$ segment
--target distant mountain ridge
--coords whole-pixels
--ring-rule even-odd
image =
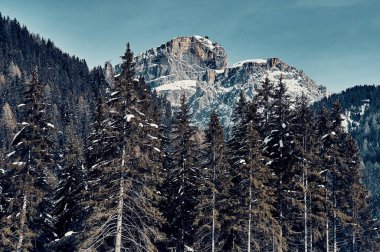
[[[256,91],[267,76],[274,84],[278,82],[281,76],[288,89],[290,94],[293,98],[304,93],[312,103],[328,95],[326,88],[318,85],[302,71],[277,58],[245,60],[229,66],[227,62],[227,53],[219,43],[211,41],[207,38],[195,35],[190,37],[177,37],[154,49],[150,49],[136,56],[136,76],[143,77],[150,87],[162,95],[166,96],[173,106],[178,106],[180,95],[184,93],[188,98],[193,114],[194,124],[202,128],[206,126],[212,110],[216,111],[220,117],[222,124],[227,128],[231,126],[231,116],[240,91],[244,92],[248,99],[252,99]]]

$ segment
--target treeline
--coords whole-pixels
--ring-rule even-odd
[[[340,105],[337,101],[330,111],[323,107],[317,115],[312,114],[305,97],[299,97],[295,102],[291,100],[281,79],[275,85],[267,80],[263,83],[254,101],[247,101],[242,93],[236,106],[231,136],[226,140],[217,115],[212,113],[208,127],[203,131],[192,126],[190,110],[183,95],[180,108],[173,110],[167,101],[150,92],[143,79],[134,79],[133,55],[128,44],[122,62],[122,70],[106,93],[97,95],[97,111],[87,139],[83,139],[80,132],[75,131],[76,127],[66,127],[61,140],[57,139],[56,132],[61,130],[53,124],[44,90],[45,85],[38,79],[38,70],[34,71],[31,81],[25,83],[22,101],[17,105],[20,115],[17,125],[18,131],[11,140],[12,148],[1,161],[0,180],[0,247],[2,251],[236,251],[379,251],[378,226],[368,205],[368,194],[361,182],[361,167],[355,143],[343,129]],[[76,124],[74,113],[66,115],[69,124]]]

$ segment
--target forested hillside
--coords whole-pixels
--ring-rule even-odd
[[[380,146],[380,87],[372,85],[366,85],[362,86],[356,86],[352,88],[349,88],[341,93],[332,95],[331,97],[323,99],[312,107],[319,108],[323,105],[331,108],[334,101],[338,99],[341,103],[347,129],[358,145],[360,156],[363,159],[364,165],[363,169],[364,181],[371,193],[371,202],[372,206],[376,211],[376,215],[380,216],[380,189],[379,185],[380,177],[380,154],[379,150]]]
[[[21,27],[17,20],[11,20],[0,15],[0,104],[2,112],[0,139],[3,150],[9,150],[12,136],[15,132],[16,123],[20,114],[17,107],[21,102],[25,84],[31,81],[33,72],[37,66],[40,81],[44,81],[44,95],[49,105],[48,112],[53,124],[61,130],[54,133],[60,141],[65,141],[66,129],[79,133],[82,140],[87,140],[89,126],[92,121],[97,102],[98,93],[105,90],[105,81],[102,68],[95,68],[90,72],[85,61],[69,55],[56,47],[52,41],[43,39],[38,35],[31,34],[26,27]]]
[[[63,53],[49,42],[29,33],[14,20],[2,17],[1,34],[10,38],[1,48],[4,57],[2,65],[2,138],[0,172],[0,251],[236,251],[379,251],[380,247],[378,229],[380,224],[373,217],[366,188],[362,183],[360,159],[356,143],[343,127],[340,102],[334,102],[331,109],[322,108],[314,115],[305,96],[291,98],[281,77],[275,82],[265,79],[252,102],[241,91],[234,107],[231,136],[226,140],[217,112],[212,112],[205,130],[195,128],[186,95],[181,96],[178,108],[172,108],[170,103],[149,89],[143,78],[135,78],[135,62],[129,42],[123,55],[120,74],[105,78],[101,67],[89,72],[85,62]]]

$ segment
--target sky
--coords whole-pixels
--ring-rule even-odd
[[[3,16],[15,18],[32,32],[54,41],[55,45],[64,51],[85,59],[90,68],[102,64],[109,59],[113,65],[119,63],[127,42],[131,43],[132,50],[137,54],[150,48],[158,46],[178,36],[206,35],[212,40],[221,44],[227,52],[229,65],[245,59],[277,57],[303,71],[318,84],[326,86],[331,92],[338,92],[348,87],[360,84],[380,84],[380,0],[202,0],[62,0],[58,1],[44,0],[0,0],[0,11]]]

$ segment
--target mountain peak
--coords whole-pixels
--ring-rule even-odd
[[[176,37],[156,48],[148,50],[146,52],[139,54],[136,58],[137,71],[144,72],[149,65],[150,68],[156,64],[160,64],[164,63],[169,66],[170,69],[174,69],[180,67],[184,70],[190,70],[186,68],[190,68],[196,67],[197,70],[204,71],[207,69],[215,69],[217,70],[226,68],[227,64],[227,56],[223,47],[219,43],[213,42],[207,38],[196,35],[192,36]],[[168,69],[158,69],[160,75]],[[179,78],[187,77],[181,75]],[[171,58],[171,62],[167,60]]]
[[[324,87],[319,86],[302,71],[286,63],[278,58],[258,59],[246,60],[227,66],[227,55],[224,49],[220,44],[202,36],[195,35],[174,38],[158,47],[139,54],[136,58],[136,75],[144,78],[148,85],[159,93],[166,96],[173,106],[178,106],[182,94],[188,96],[190,107],[193,111],[195,125],[202,127],[206,126],[212,109],[217,111],[224,126],[229,127],[233,108],[240,92],[243,91],[248,99],[253,99],[257,89],[267,77],[272,83],[277,83],[281,77],[288,89],[291,96],[295,97],[304,93],[311,102],[318,100],[326,95]]]

